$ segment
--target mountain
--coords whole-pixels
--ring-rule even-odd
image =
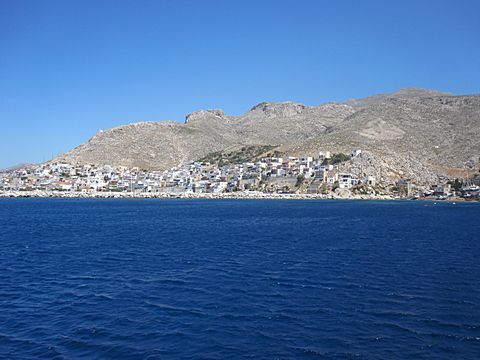
[[[59,157],[53,161],[119,166],[138,167],[148,170],[164,170],[182,163],[198,160],[212,153],[247,145],[274,146],[280,151],[295,155],[310,154],[314,155],[323,150],[349,153],[352,148],[360,148],[368,153],[372,162],[380,165],[394,176],[410,177],[422,181],[432,181],[435,176],[461,176],[467,163],[478,162],[480,155],[480,95],[455,96],[449,93],[420,89],[402,89],[390,94],[383,94],[361,99],[311,106],[290,102],[264,102],[257,105],[241,116],[226,116],[222,110],[200,110],[188,115],[184,124],[170,121],[133,123],[98,133],[86,143]]]
[[[20,163],[9,167],[0,169],[0,173],[4,172],[8,172],[25,169],[31,168],[37,165],[38,164],[26,163]]]
[[[157,122],[144,122],[125,125],[99,132],[86,143],[53,160],[73,163],[85,163],[120,166],[136,166],[146,169],[159,170],[166,169],[179,164],[198,159],[212,152],[219,151],[232,146],[244,144],[276,145],[289,144],[304,141],[324,132],[354,112],[353,107],[343,104],[328,104],[315,107],[311,107],[291,102],[283,103],[262,103],[255,106],[243,116],[227,116],[220,110],[201,110],[187,115],[184,124],[169,121]]]
[[[391,93],[383,94],[379,94],[372,96],[364,98],[358,99],[350,99],[344,102],[356,108],[360,108],[365,107],[369,105],[376,104],[383,102],[389,99],[406,99],[424,97],[448,96],[452,96],[453,94],[447,92],[443,92],[435,90],[424,89],[418,88],[403,88]]]

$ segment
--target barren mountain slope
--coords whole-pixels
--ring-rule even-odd
[[[341,123],[344,119],[353,114],[355,110],[351,106],[344,104],[326,104],[318,106],[306,106],[301,104],[290,102],[283,103],[260,103],[238,119],[238,134],[249,143],[276,145],[283,144],[300,143],[324,133],[329,129]]]
[[[384,162],[401,175],[425,182],[432,180],[434,175],[446,175],[450,170],[465,169],[466,164],[471,160],[478,162],[480,155],[480,95],[470,95],[468,96],[446,96],[399,98],[389,98],[360,109],[328,132],[301,144],[293,144],[282,149],[293,154],[308,152],[312,153],[319,149],[329,149],[335,152],[347,152],[354,147],[366,150],[375,155],[378,164]]]
[[[354,111],[350,106],[343,104],[328,104],[315,107],[309,107],[291,102],[287,103],[261,103],[241,117],[233,117],[225,116],[222,110],[201,110],[188,115],[184,124],[172,122],[148,122],[125,125],[98,133],[86,143],[53,160],[75,163],[107,164],[117,166],[136,166],[146,169],[167,169],[176,165],[201,158],[209,153],[221,150],[235,145],[250,144],[278,145],[288,143],[300,143],[321,133],[337,124]]]
[[[480,95],[454,96],[439,92],[419,89],[403,89],[397,92],[343,103],[330,103],[317,106],[307,106],[293,102],[275,103],[260,103],[242,116],[227,116],[220,110],[201,110],[188,115],[185,124],[173,122],[138,123],[118,127],[97,134],[91,140],[54,160],[75,163],[87,163],[132,166],[137,166],[146,169],[166,169],[179,164],[199,159],[210,153],[245,144],[262,145],[278,145],[283,150],[295,154],[315,154],[320,150],[329,150],[333,152],[349,152],[353,147],[368,150],[377,163],[386,163],[393,172],[426,179],[452,169],[465,167],[465,163],[472,159],[478,162],[480,150]]]
[[[379,94],[371,96],[365,98],[355,99],[350,99],[344,102],[344,103],[349,105],[357,109],[365,107],[371,105],[380,103],[385,101],[389,99],[405,99],[425,97],[446,96],[452,96],[453,94],[447,92],[443,92],[434,90],[415,88],[403,88],[391,93],[383,94]]]
[[[192,161],[192,156],[205,155],[212,151],[218,151],[230,145],[228,136],[224,136],[227,131],[210,123],[207,127],[200,124],[193,124],[188,126],[173,122],[146,122],[130,124],[122,126],[98,133],[86,143],[53,160],[79,164],[93,164],[134,167],[152,170],[163,170],[182,163]]]

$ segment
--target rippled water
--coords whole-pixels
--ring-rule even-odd
[[[0,206],[0,358],[17,359],[57,358],[166,359],[218,359],[257,358],[261,359],[336,358],[383,359],[401,358],[422,359],[478,359],[480,354],[480,204],[461,204],[421,202],[264,201],[256,200],[113,200],[2,199]]]

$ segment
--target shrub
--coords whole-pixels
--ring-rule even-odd
[[[339,153],[337,154],[333,154],[329,160],[328,162],[332,165],[350,160],[351,158],[352,157],[343,153]]]
[[[298,187],[304,182],[305,178],[303,174],[301,174],[297,176],[297,181],[295,186]]]

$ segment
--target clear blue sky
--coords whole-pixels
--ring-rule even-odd
[[[40,162],[82,143],[101,129],[138,121],[183,120],[187,113],[203,108],[220,108],[233,115],[242,114],[257,102],[293,100],[311,105],[393,91],[402,87],[422,87],[448,91],[458,94],[480,93],[480,1],[338,0],[221,0],[130,0],[58,0],[0,0],[0,168],[23,162]]]

